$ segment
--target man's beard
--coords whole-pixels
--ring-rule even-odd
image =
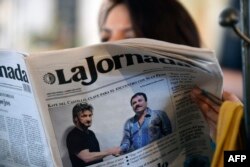
[[[143,107],[139,105],[137,107],[136,105],[134,111],[136,115],[140,115],[144,113],[145,110],[139,110],[141,111],[136,110],[140,107]]]
[[[88,126],[84,125],[86,124],[80,123],[79,122],[79,126],[83,129],[88,129],[91,125],[91,121],[86,122],[88,123]]]

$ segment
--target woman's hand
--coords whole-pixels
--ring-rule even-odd
[[[191,93],[191,98],[197,103],[205,118],[207,122],[210,129],[210,134],[211,138],[215,141],[216,134],[217,130],[218,116],[220,108],[222,103],[220,105],[219,103],[212,100],[204,92],[199,88],[197,87],[193,89]],[[240,102],[240,101],[235,95],[225,91],[223,93],[221,102],[225,101],[229,101]],[[211,96],[213,96],[212,94]]]

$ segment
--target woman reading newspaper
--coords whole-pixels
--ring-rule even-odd
[[[182,44],[196,47],[200,47],[200,38],[196,26],[188,12],[185,9],[179,2],[174,0],[164,1],[160,0],[148,1],[118,0],[106,0],[102,5],[99,17],[99,27],[101,39],[102,42],[118,40],[128,38],[143,37],[155,39],[178,44]],[[215,104],[204,95],[200,89],[196,88],[192,93],[192,97],[200,107],[209,125],[211,138],[215,141],[216,132],[217,132],[218,113],[221,106],[217,104]],[[223,94],[223,100],[235,102],[239,102],[238,98],[232,94],[225,92]],[[224,104],[224,106],[231,105],[229,104]],[[223,111],[226,109],[223,106]],[[215,153],[218,154],[218,149]]]

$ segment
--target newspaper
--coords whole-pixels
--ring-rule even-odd
[[[163,111],[170,121],[171,132],[141,147],[133,148],[118,155],[106,156],[102,162],[91,165],[100,167],[131,166],[154,166],[161,167],[174,166],[178,167],[183,166],[209,166],[213,152],[210,145],[209,131],[205,120],[195,103],[190,98],[190,92],[196,85],[220,98],[222,90],[222,73],[214,53],[208,50],[195,48],[147,39],[130,39],[117,42],[107,43],[85,47],[38,53],[34,53],[22,59],[23,63],[22,69],[27,69],[27,76],[29,80],[29,87],[33,88],[28,95],[19,92],[21,101],[7,111],[1,102],[0,118],[5,121],[0,121],[8,130],[10,124],[7,120],[17,115],[10,116],[9,112],[15,108],[21,109],[19,105],[26,106],[25,111],[20,111],[20,120],[27,121],[29,126],[35,126],[36,130],[32,128],[26,135],[35,138],[33,143],[37,143],[36,139],[41,139],[42,146],[39,151],[43,158],[43,163],[38,164],[32,163],[33,157],[28,156],[24,158],[30,166],[57,166],[72,167],[66,143],[67,136],[75,125],[72,119],[72,109],[78,103],[90,103],[93,107],[93,117],[92,124],[89,129],[94,133],[99,143],[101,151],[114,147],[120,147],[124,138],[126,123],[129,119],[136,117],[131,102],[131,98],[135,93],[142,92],[147,96],[147,104],[148,110],[157,111]],[[13,166],[22,164],[14,161],[13,153],[8,147],[12,144],[7,131],[7,136],[0,135],[0,147],[6,150],[1,157],[0,165]],[[1,86],[0,92],[2,97],[6,94],[15,95],[14,90],[6,90]],[[23,151],[28,153],[27,143],[31,143],[24,138]],[[16,63],[8,65],[16,68]],[[34,162],[41,162],[36,158]],[[25,155],[20,152],[18,156]],[[15,124],[16,128],[22,127]],[[38,157],[34,152],[33,156]]]
[[[53,164],[52,157],[45,135],[45,131],[42,124],[35,99],[35,96],[31,88],[31,83],[25,63],[23,54],[13,51],[6,51],[0,50],[0,121],[0,166],[6,167],[29,166],[49,166],[49,164]]]

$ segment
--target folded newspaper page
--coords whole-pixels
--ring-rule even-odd
[[[52,155],[48,144],[43,126],[31,86],[31,82],[29,76],[25,63],[25,55],[21,53],[14,51],[0,50],[0,166],[3,167],[35,166],[40,167],[53,165]]]
[[[41,120],[37,117],[38,126],[42,121],[42,125],[37,127],[40,137],[46,136],[46,140],[41,140],[44,146],[41,153],[46,160],[43,165],[31,164],[35,166],[60,166],[69,167],[73,166],[120,167],[135,166],[154,167],[209,166],[213,153],[210,144],[209,130],[206,122],[198,107],[190,98],[190,92],[194,87],[198,86],[220,98],[222,91],[222,73],[215,55],[212,51],[146,39],[130,39],[117,42],[107,43],[81,48],[75,48],[63,50],[30,54],[25,60],[36,103],[33,110],[39,110]],[[77,112],[83,108],[86,109],[82,112]],[[2,114],[2,106],[0,102]]]

